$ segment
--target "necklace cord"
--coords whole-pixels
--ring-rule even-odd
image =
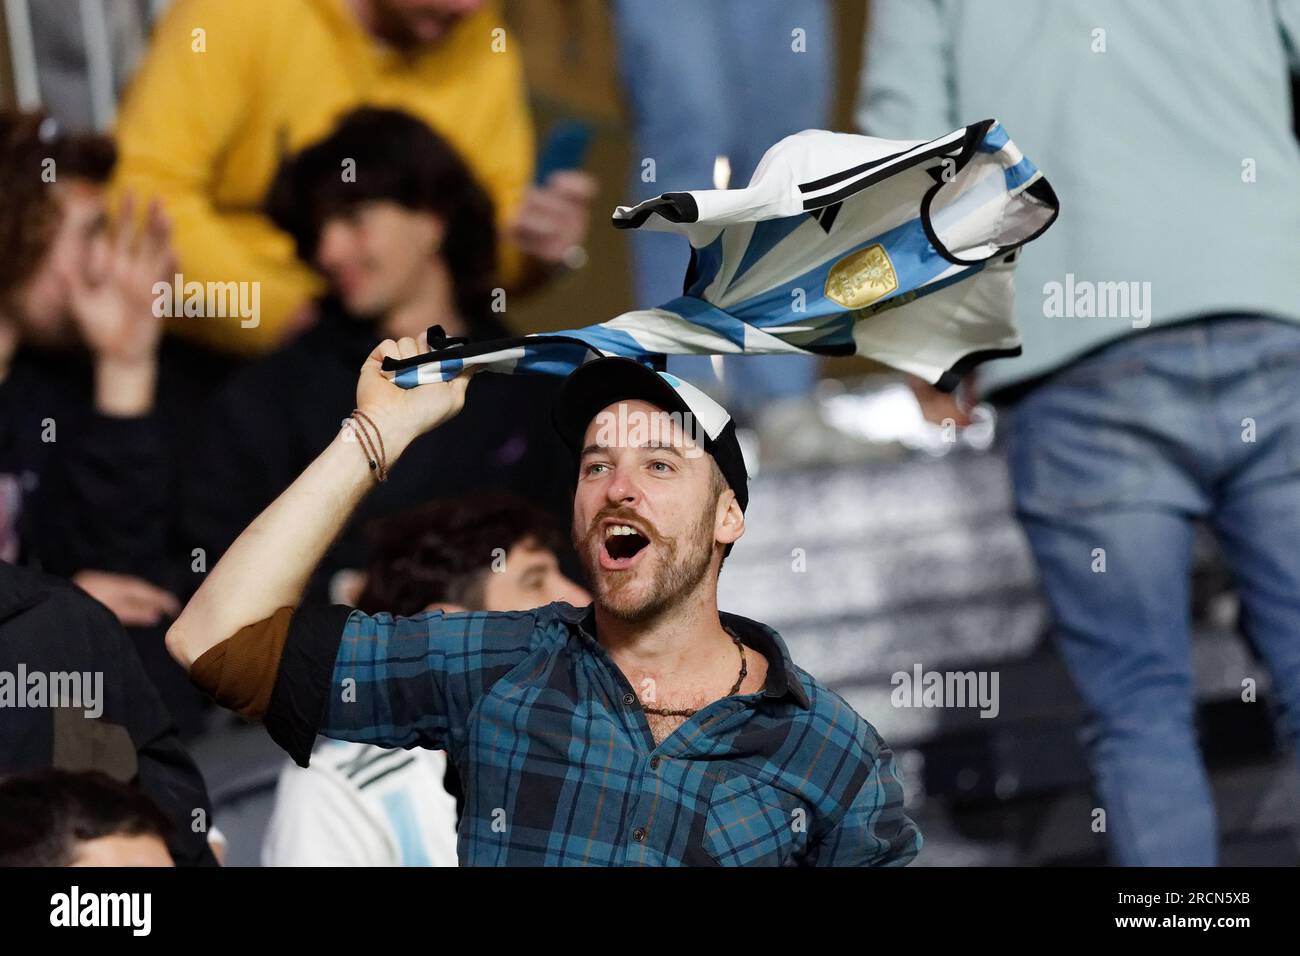
[[[735,634],[731,634],[733,641],[739,650],[741,662],[738,678],[726,696],[732,696],[737,694],[747,674],[747,663],[744,646],[740,640]],[[643,713],[669,717],[690,717],[697,713],[699,708],[671,710],[648,707],[642,704]]]

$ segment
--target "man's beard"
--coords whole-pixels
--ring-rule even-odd
[[[604,543],[598,542],[592,547],[594,536],[601,534],[600,521],[606,518],[620,518],[620,513],[602,513],[595,518],[585,540],[574,539],[574,544],[589,580],[596,588],[596,602],[614,618],[632,623],[652,620],[674,605],[698,586],[708,572],[713,553],[715,502],[708,505],[687,536],[685,553],[679,555],[678,541],[662,538],[652,526],[647,528],[651,535],[649,546],[657,546],[655,554],[646,556],[659,562],[649,587],[639,601],[621,593],[633,584],[633,571],[606,571],[600,567],[598,556],[593,556]]]

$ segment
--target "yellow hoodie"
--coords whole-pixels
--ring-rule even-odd
[[[184,282],[258,282],[258,324],[240,316],[173,318],[172,330],[225,350],[254,355],[271,349],[282,338],[288,320],[321,288],[319,278],[295,257],[291,240],[260,214],[260,204],[282,157],[326,135],[340,115],[362,104],[400,108],[422,118],[460,150],[496,204],[499,226],[515,211],[532,178],[534,143],[519,54],[494,1],[456,26],[440,44],[410,56],[382,46],[362,29],[345,0],[177,0],[157,25],[148,55],[124,97],[116,133],[121,154],[114,189],[161,196],[174,223],[174,239]],[[519,267],[517,256],[502,248],[504,278],[509,279]]]

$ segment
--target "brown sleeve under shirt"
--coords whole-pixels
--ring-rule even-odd
[[[224,706],[251,720],[261,720],[272,738],[301,766],[306,767],[325,714],[334,665],[349,617],[356,611],[348,606],[309,606],[280,608],[267,618],[249,625],[201,655],[190,668],[190,680]]]
[[[278,675],[294,609],[287,607],[279,609],[270,617],[244,627],[226,640],[209,649],[193,663],[190,672],[190,680],[224,706],[251,720],[262,720],[268,709]]]

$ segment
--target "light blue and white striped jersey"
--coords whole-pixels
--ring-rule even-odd
[[[263,866],[458,866],[456,800],[443,786],[447,763],[446,752],[419,748],[403,750],[322,738],[315,746],[310,766],[304,769],[288,761],[279,777],[275,805],[262,845]]]
[[[1057,216],[1058,204],[1050,185],[995,120],[985,120],[931,141],[896,141],[813,129],[786,137],[767,151],[745,189],[671,192],[613,213],[613,226],[678,232],[689,240],[692,252],[682,295],[654,309],[632,311],[595,326],[493,342],[433,346],[429,354],[384,363],[400,386],[451,379],[466,365],[481,365],[492,371],[567,374],[585,361],[611,354],[660,365],[666,354],[777,354],[860,355],[948,388],[979,361],[1019,353],[1020,339],[1013,321],[1013,271],[1017,248],[1041,234]]]

